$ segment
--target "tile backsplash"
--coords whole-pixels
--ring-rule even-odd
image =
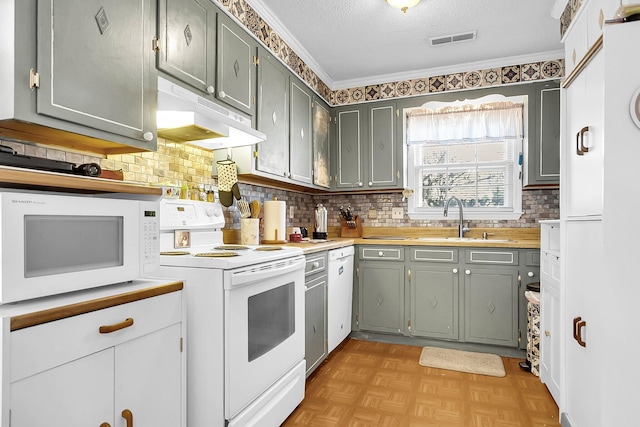
[[[190,145],[173,143],[159,139],[157,152],[100,156],[92,154],[64,151],[60,149],[33,144],[8,141],[0,141],[4,145],[10,146],[19,154],[71,162],[76,164],[87,163],[99,163],[103,169],[122,170],[125,181],[154,185],[187,183],[190,188],[202,184],[216,184],[216,180],[211,177],[213,156],[211,152]],[[402,207],[406,213],[407,203],[402,201],[402,195],[398,193],[366,194],[353,195],[349,194],[314,195],[247,184],[239,184],[241,194],[248,200],[257,200],[262,203],[275,197],[286,202],[288,207],[287,226],[313,226],[313,211],[317,202],[325,205],[328,211],[328,226],[340,226],[339,207],[350,205],[355,213],[361,216],[364,227],[454,227],[458,223],[454,220],[439,221],[429,220],[412,221],[405,215],[405,219],[392,219],[391,210],[395,207]],[[523,215],[519,220],[501,221],[494,220],[470,221],[471,227],[489,228],[494,227],[539,227],[538,220],[559,218],[559,190],[555,189],[523,191]],[[226,228],[239,229],[239,214],[235,203],[230,208],[225,208]]]

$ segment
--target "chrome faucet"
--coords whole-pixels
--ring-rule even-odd
[[[453,196],[446,201],[443,214],[446,218],[448,215],[448,211],[451,201],[456,201],[458,205],[459,211],[459,223],[458,228],[459,238],[464,238],[464,233],[469,231],[469,228],[463,225],[463,207],[461,201],[457,197]]]

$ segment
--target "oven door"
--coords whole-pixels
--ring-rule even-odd
[[[304,358],[304,256],[292,258],[231,270],[225,272],[225,416],[228,421],[236,416],[239,412],[267,390]]]

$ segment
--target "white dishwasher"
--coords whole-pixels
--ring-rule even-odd
[[[327,299],[328,343],[328,353],[332,352],[351,332],[353,281],[354,247],[349,245],[348,247],[332,250],[328,252],[328,295]]]

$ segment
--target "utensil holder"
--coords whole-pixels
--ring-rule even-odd
[[[362,237],[362,225],[360,217],[356,215],[350,222],[344,219],[341,220],[341,237]]]

